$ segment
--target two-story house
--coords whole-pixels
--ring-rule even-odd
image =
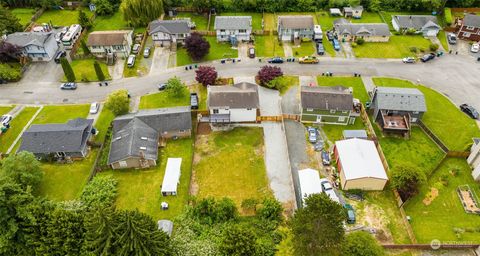
[[[347,125],[352,117],[353,109],[353,95],[351,89],[341,86],[330,87],[328,86],[301,86],[301,121],[307,123],[319,123],[332,124]]]
[[[339,38],[347,41],[354,41],[358,38],[362,38],[367,42],[388,42],[390,38],[391,34],[388,25],[384,23],[352,23],[343,18],[341,18],[334,21],[334,29]]]
[[[191,31],[188,20],[156,20],[149,23],[148,32],[151,37],[152,35],[153,42],[158,46],[168,46],[179,43],[183,44],[186,38],[190,35]]]
[[[252,16],[216,16],[214,28],[216,32],[217,41],[222,42],[229,42],[233,45],[236,45],[240,41],[251,41],[252,25]]]
[[[277,28],[279,40],[284,41],[291,41],[300,40],[303,38],[307,38],[313,40],[314,36],[314,21],[312,16],[308,15],[297,15],[295,16],[278,16],[278,24]]]
[[[24,56],[29,58],[33,61],[49,61],[54,58],[57,51],[58,47],[57,43],[52,32],[18,32],[7,35],[5,41],[13,45],[20,47],[22,51],[21,54]]]
[[[128,57],[132,46],[132,42],[133,30],[117,30],[115,31],[95,31],[91,33],[88,38],[87,45],[92,54],[98,57],[104,58],[108,54],[113,53],[124,57]]]
[[[459,26],[458,32],[458,36],[459,38],[473,41],[480,41],[480,16],[471,14],[466,14],[463,19],[464,20],[458,20],[458,25],[456,26]]]

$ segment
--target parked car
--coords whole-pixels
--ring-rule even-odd
[[[299,58],[299,63],[302,64],[315,64],[319,63],[319,60],[314,56],[307,56]]]
[[[55,63],[59,64],[60,62],[60,60],[62,57],[66,57],[66,51],[62,50],[58,52],[57,53],[54,60],[55,62]]]
[[[334,48],[334,50],[339,51],[340,49],[340,45],[337,39],[333,39],[332,43]]]
[[[248,57],[251,58],[255,58],[255,48],[251,47],[248,49]]]
[[[191,93],[190,96],[190,101],[191,109],[198,109],[199,105],[198,107],[198,97],[197,93]]]
[[[334,36],[332,31],[327,31],[326,35],[328,40],[331,41],[333,41],[334,40]]]
[[[455,34],[451,33],[450,32],[447,36],[447,40],[449,44],[454,45],[457,43],[457,38]]]
[[[0,118],[0,124],[4,126],[8,126],[10,122],[13,118],[11,115],[2,115]]]
[[[320,55],[324,55],[325,53],[325,49],[322,43],[320,42],[321,43],[317,43],[317,54]]]
[[[323,165],[327,165],[326,166],[330,165],[331,161],[330,160],[330,155],[328,151],[324,150],[322,152],[322,161]]]
[[[284,63],[284,59],[280,57],[275,57],[268,59],[267,62],[270,63],[279,64]]]
[[[167,85],[166,83],[162,83],[158,85],[158,90],[161,91],[165,90]]]
[[[431,54],[427,54],[423,56],[420,60],[425,63],[426,62],[427,62],[434,59],[435,58],[435,54],[433,53],[429,53]]]
[[[308,139],[310,143],[316,143],[318,139],[318,132],[316,128],[310,127],[307,129],[308,133]]]
[[[415,61],[416,61],[414,57],[407,57],[402,59],[403,63],[415,63]]]
[[[138,54],[138,53],[140,49],[140,44],[134,44],[132,49],[132,53],[134,54]]]
[[[344,204],[344,207],[347,211],[347,223],[350,224],[355,224],[356,220],[355,212],[353,208],[350,204]]]
[[[339,203],[340,201],[337,195],[334,190],[332,185],[328,179],[324,178],[322,178],[321,180],[320,178],[321,189],[322,187],[322,192],[328,195],[331,200]]]
[[[90,114],[94,114],[98,113],[100,106],[100,104],[96,102],[92,102],[94,103],[91,103],[89,112]]]
[[[478,43],[473,43],[470,50],[472,51],[470,52],[477,53],[480,51],[480,44]]]
[[[479,118],[479,114],[475,108],[474,107],[467,104],[461,104],[460,107],[461,111],[462,111],[472,118],[474,119],[478,119]]]
[[[143,58],[148,58],[150,55],[150,51],[151,51],[150,47],[146,47],[144,50],[143,56],[145,57]]]
[[[132,68],[134,66],[136,57],[135,55],[129,55],[128,59],[127,60],[127,67]]]
[[[77,88],[77,84],[73,82],[69,82],[67,83],[63,83],[60,87],[60,89],[65,90],[76,90]]]

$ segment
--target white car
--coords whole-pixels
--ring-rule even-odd
[[[403,63],[415,63],[415,58],[413,57],[407,57],[402,59]]]
[[[1,116],[0,117],[0,124],[5,126],[8,125],[13,118],[11,115],[3,115]]]
[[[471,52],[476,53],[478,53],[480,50],[480,44],[476,43],[475,43],[473,44],[472,44],[471,48]]]
[[[94,114],[98,113],[100,106],[100,104],[96,102],[95,102],[91,104],[90,109],[90,114]]]
[[[332,185],[328,179],[324,178],[320,179],[320,181],[323,194],[324,193],[328,195],[331,200],[336,202],[340,204],[340,200],[335,191]]]

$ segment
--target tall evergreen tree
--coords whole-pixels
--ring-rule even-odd
[[[124,16],[124,20],[129,24],[133,26],[146,26],[150,21],[158,19],[163,13],[163,0],[123,0],[120,7],[122,11]]]
[[[95,255],[106,256],[114,254],[115,247],[113,245],[117,238],[117,236],[114,230],[115,226],[118,224],[117,222],[115,210],[111,207],[101,207],[94,209],[87,215],[86,222],[86,240],[87,250],[91,252]]]
[[[61,58],[60,61],[62,68],[64,72],[66,78],[68,82],[74,82],[76,79],[74,72],[70,64],[66,58]]]
[[[98,61],[96,59],[94,62],[94,69],[96,74],[99,81],[103,81],[105,80],[105,76]]]
[[[5,8],[0,4],[0,34],[3,35],[4,33],[7,34],[13,33],[18,31],[22,31],[23,27],[20,23],[20,20],[8,10]]]

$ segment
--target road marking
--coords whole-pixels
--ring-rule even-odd
[[[38,115],[43,108],[43,106],[40,106],[40,107],[37,111],[29,121],[24,127],[21,132],[14,141],[11,145],[9,149],[7,150],[6,154],[9,154],[13,149],[20,139],[25,131],[31,124]]]

